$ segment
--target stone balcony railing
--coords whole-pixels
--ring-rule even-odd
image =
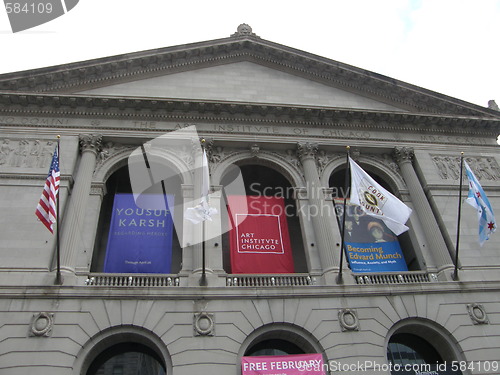
[[[128,275],[118,274],[90,274],[86,280],[85,285],[90,286],[126,287],[159,287],[180,286],[179,277],[172,275],[163,275],[141,274]]]
[[[226,276],[226,286],[237,287],[282,287],[301,286],[314,285],[314,278],[307,274],[295,274],[273,275],[266,275],[250,274],[246,275],[240,274],[235,274]]]
[[[180,277],[176,275],[140,274],[120,274],[92,273],[86,278],[85,285],[90,286],[121,287],[176,287],[180,286]],[[226,287],[293,287],[318,285],[315,277],[308,274],[299,273],[301,274],[239,274],[221,275],[225,280]],[[429,283],[438,281],[436,275],[428,273],[424,271],[410,271],[406,272],[380,273],[352,273],[354,283],[358,285],[375,285],[408,284]]]
[[[407,272],[381,273],[372,273],[358,274],[360,273],[353,274],[356,284],[360,285],[363,284],[371,284],[369,285],[378,284],[382,285],[393,284],[405,284],[424,283],[437,282],[437,277],[433,274],[429,274],[424,271],[409,271]]]

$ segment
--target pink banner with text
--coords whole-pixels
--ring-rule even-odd
[[[241,357],[242,375],[325,375],[323,367],[323,358],[321,354],[302,354],[300,355],[274,356],[263,356]]]

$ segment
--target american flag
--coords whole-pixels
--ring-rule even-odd
[[[56,146],[53,156],[49,171],[40,200],[37,206],[35,214],[51,233],[53,233],[53,225],[56,221],[57,215],[57,198],[60,182],[59,158],[58,151],[58,146]]]

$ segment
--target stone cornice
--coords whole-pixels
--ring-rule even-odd
[[[0,90],[18,92],[48,92],[69,93],[123,82],[238,61],[251,61],[326,84],[380,100],[412,111],[496,117],[500,117],[496,111],[469,103],[342,63],[268,41],[252,35],[245,35],[216,40],[122,55],[24,72],[7,74],[0,76]]]
[[[495,137],[500,133],[500,118],[430,114],[426,113],[388,112],[339,108],[247,103],[233,102],[151,98],[134,98],[91,96],[0,92],[0,114],[15,116],[54,116],[112,118],[125,119],[130,118],[157,119],[170,119],[190,121],[198,120],[222,122],[229,121],[276,124],[302,124],[306,126],[314,126],[343,125],[361,129],[367,129],[406,132],[416,132],[423,131],[464,133],[468,130]]]
[[[198,299],[202,296],[208,300],[244,299],[249,298],[269,299],[284,298],[337,298],[344,297],[361,298],[381,296],[381,297],[399,295],[415,295],[415,289],[418,285],[418,293],[430,295],[456,295],[457,293],[461,295],[478,292],[487,293],[496,293],[500,287],[498,281],[463,281],[459,283],[447,282],[401,285],[346,285],[341,287],[335,286],[270,287],[263,288],[245,287],[240,288],[222,287],[201,288],[197,287],[166,287],[162,288],[134,287],[72,286],[46,286],[42,288],[38,286],[0,286],[0,299],[28,298],[47,299],[57,298],[62,299],[93,299],[97,298],[116,299],[142,299],[152,300],[157,299],[174,298],[178,300],[189,300]]]

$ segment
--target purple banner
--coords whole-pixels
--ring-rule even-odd
[[[165,210],[143,209],[136,206],[133,194],[115,194],[113,209],[108,239],[104,271],[108,273],[171,273],[171,262],[173,227],[172,213],[169,209]],[[173,207],[173,195],[150,195],[146,197],[151,200],[147,207],[165,207],[165,199],[168,203],[168,207]],[[155,200],[158,204],[154,204]]]

